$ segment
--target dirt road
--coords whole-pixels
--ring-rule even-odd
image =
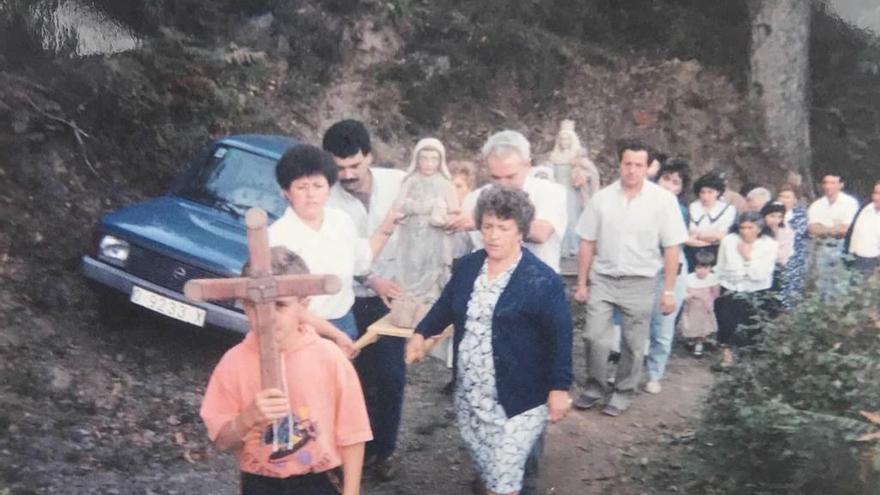
[[[573,411],[561,424],[549,426],[539,486],[539,494],[570,495],[608,494],[623,495],[649,493],[639,482],[640,465],[658,456],[670,439],[688,436],[700,402],[710,387],[712,379],[707,360],[698,361],[682,352],[673,356],[670,361],[663,392],[657,395],[640,394],[630,409],[619,418],[611,418],[594,411]],[[469,493],[469,485],[474,476],[470,461],[461,444],[455,424],[451,400],[439,391],[450,375],[437,360],[433,360],[410,369],[401,444],[404,473],[395,482],[380,484],[368,478],[367,495],[398,495],[411,494],[456,495]],[[576,339],[577,375],[582,376],[580,346]]]
[[[45,317],[30,307],[4,305],[0,351],[0,494],[64,493],[69,494],[114,494],[237,493],[237,475],[233,459],[212,449],[198,415],[201,395],[213,366],[234,340],[203,331],[195,331],[139,314],[114,330],[97,324],[89,308],[64,320]],[[658,454],[666,436],[683,433],[712,380],[706,364],[684,356],[672,358],[664,392],[659,396],[640,395],[631,410],[617,419],[602,417],[598,412],[574,412],[562,424],[550,427],[542,473],[542,494],[645,493],[638,485],[639,463]],[[466,495],[474,473],[455,426],[451,398],[440,392],[450,375],[440,362],[432,359],[410,369],[399,451],[403,468],[398,480],[381,484],[367,474],[364,493],[370,495]],[[577,374],[582,373],[580,354],[576,354]]]

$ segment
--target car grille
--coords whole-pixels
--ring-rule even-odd
[[[182,293],[184,284],[190,279],[199,278],[222,278],[222,276],[135,245],[131,245],[126,271],[138,277],[168,289]],[[214,303],[234,310],[234,301],[215,301]]]

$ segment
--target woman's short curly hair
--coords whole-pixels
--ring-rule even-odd
[[[528,234],[530,226],[535,216],[535,208],[527,194],[522,190],[493,185],[488,188],[480,194],[474,213],[474,217],[477,228],[481,228],[482,220],[485,215],[491,214],[502,220],[514,220],[520,233],[524,236]]]

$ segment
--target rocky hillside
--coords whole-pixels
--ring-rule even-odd
[[[47,459],[41,470],[105,468],[123,473],[134,464],[167,462],[168,453],[147,448],[158,443],[198,458],[188,439],[202,434],[193,415],[167,417],[160,403],[143,406],[140,399],[170,393],[183,409],[193,411],[204,372],[165,355],[168,347],[138,346],[151,338],[108,333],[96,320],[93,298],[77,274],[79,256],[90,249],[93,223],[107,210],[164,191],[189,157],[212,133],[278,132],[316,143],[329,123],[344,117],[362,118],[373,131],[378,159],[403,164],[417,138],[433,134],[448,144],[452,158],[474,158],[487,134],[504,127],[524,131],[539,154],[549,151],[559,120],[570,117],[608,180],[613,177],[615,140],[640,135],[668,153],[689,156],[698,172],[718,167],[731,171],[735,180],[778,182],[785,172],[765,150],[764,137],[743,102],[748,28],[744,2],[688,0],[614,2],[405,0],[285,0],[143,2],[138,0],[83,2],[131,30],[139,48],[110,55],[69,56],[79,42],[69,35],[49,53],[37,34],[57,24],[32,18],[31,4],[55,6],[71,2],[0,2],[0,329],[0,430],[11,434],[0,440],[0,486],[27,486],[28,474],[20,459]],[[820,18],[819,43],[852,48],[833,56],[821,50],[816,58],[826,72],[814,140],[819,158],[840,160],[855,171],[880,149],[876,125],[877,66],[863,63],[876,47],[871,35],[843,30],[828,16]],[[202,350],[203,343],[183,346],[187,352],[213,362],[224,346]],[[128,449],[116,448],[112,435],[135,427],[152,433],[124,437]],[[97,456],[77,448],[86,439],[110,449]],[[76,428],[84,418],[101,418],[87,434]],[[56,439],[74,446],[51,453]]]

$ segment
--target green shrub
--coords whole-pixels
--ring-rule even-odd
[[[880,494],[880,440],[857,441],[864,434],[880,429],[880,425],[870,423],[862,413],[880,410],[880,276],[875,278],[836,301],[824,303],[815,297],[807,298],[792,312],[773,320],[764,315],[756,327],[758,336],[754,345],[741,351],[736,365],[730,374],[718,381],[707,400],[699,436],[702,441],[695,451],[697,463],[703,472],[706,490],[716,490],[725,493],[747,489],[746,493]]]

